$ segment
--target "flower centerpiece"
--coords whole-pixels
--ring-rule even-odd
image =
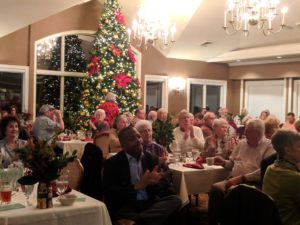
[[[49,145],[46,141],[38,142],[34,144],[32,141],[28,141],[28,145],[22,148],[16,149],[16,153],[18,154],[19,158],[23,163],[28,172],[22,177],[17,181],[22,185],[32,185],[39,182],[38,191],[38,208],[48,208],[52,207],[52,189],[51,182],[56,179],[60,176],[60,171],[76,158],[76,150],[71,154],[68,152],[57,156],[54,150],[54,143]],[[43,191],[44,195],[41,195],[40,191]],[[39,201],[39,198],[44,198],[43,200]]]

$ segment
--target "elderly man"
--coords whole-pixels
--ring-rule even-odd
[[[171,148],[173,152],[177,151],[178,152],[185,153],[189,151],[192,151],[192,149],[197,149],[200,151],[202,151],[204,147],[204,139],[203,134],[201,128],[192,125],[188,110],[182,110],[178,115],[179,127],[175,128],[173,132],[175,138],[172,144]]]
[[[213,134],[210,136],[206,138],[204,147],[205,151],[207,157],[210,157],[218,155],[223,157],[225,159],[229,159],[229,157],[233,149],[236,145],[236,139],[228,136],[228,129],[229,125],[227,121],[222,118],[218,118],[220,119],[215,119],[212,126],[213,128]]]
[[[215,113],[211,112],[207,112],[203,117],[204,124],[201,127],[203,134],[204,138],[208,137],[212,135],[213,135],[213,123],[215,119],[216,118]]]
[[[152,126],[150,122],[146,120],[141,120],[136,123],[135,127],[140,134],[142,139],[143,139],[143,150],[151,154],[152,155],[154,160],[158,160],[159,161],[158,163],[160,167],[165,168],[167,167],[166,163],[165,163],[167,159],[166,152],[163,146],[160,145],[152,141]]]
[[[148,121],[150,121],[152,123],[156,121],[157,119],[157,112],[153,110],[149,112],[147,117]]]
[[[164,174],[158,171],[151,155],[147,152],[143,152],[143,145],[141,137],[137,130],[130,126],[121,130],[118,135],[123,150],[116,155],[108,159],[104,167],[103,174],[104,198],[112,219],[116,224],[127,225],[139,224],[156,225],[160,225],[165,223],[171,214],[177,211],[181,205],[181,201],[176,195],[172,195],[169,189],[168,183],[164,182]]]
[[[245,132],[246,139],[241,140],[235,148],[230,156],[229,160],[225,160],[221,157],[215,157],[215,164],[221,165],[227,169],[230,169],[231,171],[230,179],[214,184],[211,189],[209,199],[209,224],[214,225],[218,224],[221,216],[221,210],[225,191],[232,186],[247,182],[248,183],[260,184],[261,180],[260,173],[260,166],[262,159],[263,159],[271,155],[275,152],[270,141],[264,137],[264,122],[258,119],[250,121],[247,126]]]
[[[57,128],[62,131],[64,130],[64,123],[60,110],[55,109],[53,106],[49,105],[42,105],[39,111],[41,114],[40,116],[36,118],[35,122],[33,123],[32,130],[35,137],[39,140],[51,142],[51,139],[55,133],[55,129],[57,129]]]

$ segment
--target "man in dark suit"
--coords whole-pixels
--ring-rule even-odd
[[[103,173],[104,199],[114,223],[128,225],[136,224],[157,225],[164,224],[172,213],[176,212],[181,207],[181,200],[169,190],[170,184],[164,180],[164,173],[158,171],[153,159],[149,153],[143,151],[143,145],[141,137],[137,130],[132,127],[128,127],[121,130],[118,136],[123,150],[113,157],[107,160],[105,164]]]

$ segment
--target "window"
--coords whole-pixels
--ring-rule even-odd
[[[195,114],[201,110],[201,108],[208,107],[209,107],[210,111],[214,111],[213,112],[217,111],[218,107],[225,107],[226,105],[226,89],[227,83],[226,81],[210,80],[192,79],[188,79],[188,93],[187,97],[188,107],[189,111]]]
[[[9,105],[16,105],[18,113],[27,112],[28,108],[28,67],[5,65],[0,65],[0,106],[1,110],[3,109],[7,109]]]

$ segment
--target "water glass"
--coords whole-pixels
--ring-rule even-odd
[[[188,151],[187,154],[187,160],[188,162],[192,161],[193,158],[191,157],[193,156],[191,151]]]
[[[68,188],[69,183],[68,180],[68,175],[62,175],[57,179],[56,184],[56,191],[59,196],[63,195],[66,191]]]
[[[31,206],[32,204],[29,199],[32,192],[34,188],[34,185],[23,185],[21,186],[23,193],[24,191],[25,198],[26,196],[26,201],[25,205],[27,206]]]
[[[91,130],[87,130],[86,132],[86,136],[90,139],[92,138],[92,131]]]
[[[198,149],[193,149],[192,152],[193,161],[197,161],[196,160],[200,155],[200,153]]]

